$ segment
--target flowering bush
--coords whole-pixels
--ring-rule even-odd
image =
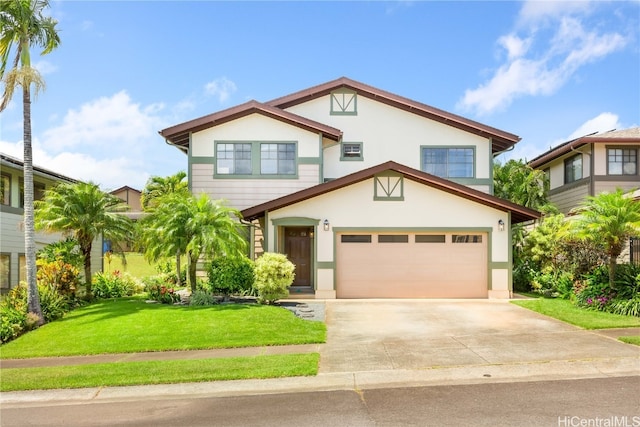
[[[142,288],[136,281],[136,280],[127,273],[124,274],[117,270],[111,273],[105,273],[99,272],[94,275],[92,281],[92,292],[95,298],[116,298],[126,296],[130,296],[135,294],[141,292]]]
[[[180,302],[180,295],[176,293],[175,288],[167,285],[166,281],[163,281],[162,276],[153,276],[144,279],[145,289],[149,299],[165,304],[172,304]]]
[[[78,267],[68,263],[61,259],[50,261],[41,258],[36,261],[37,269],[36,277],[39,285],[54,287],[58,293],[68,298],[73,299],[80,284],[80,271]]]

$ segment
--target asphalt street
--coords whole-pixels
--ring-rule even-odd
[[[522,382],[351,390],[250,395],[225,397],[134,397],[91,403],[39,402],[3,404],[1,423],[3,427],[26,426],[58,426],[75,427],[98,426],[244,426],[273,426],[286,427],[309,426],[343,427],[392,426],[541,426],[558,427],[603,426],[640,427],[640,376],[552,381]]]

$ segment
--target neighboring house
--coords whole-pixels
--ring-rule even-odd
[[[134,221],[138,221],[144,214],[141,202],[141,191],[127,186],[123,186],[110,192],[110,194],[115,196],[122,200],[129,207],[128,211],[121,213],[125,216]],[[120,249],[127,252],[134,249],[127,242],[123,242],[119,244]],[[105,241],[104,246],[104,252],[114,249],[110,241]]]
[[[512,281],[511,224],[537,219],[540,213],[493,196],[492,158],[520,141],[518,136],[346,78],[342,78],[265,103],[249,102],[162,130],[162,137],[188,155],[189,187],[194,194],[205,192],[215,199],[226,199],[230,205],[241,210],[245,221],[251,224],[251,254],[254,258],[265,251],[282,252],[296,265],[296,279],[290,292],[311,293],[317,298],[511,297]]]
[[[26,265],[23,216],[24,212],[24,196],[23,161],[13,157],[0,153],[1,198],[0,203],[0,290],[3,294],[22,281],[26,281]],[[46,190],[61,182],[74,184],[77,180],[34,165],[34,200],[42,199]],[[63,237],[58,233],[50,234],[37,232],[35,236],[36,248],[40,249],[46,245],[61,239]],[[101,260],[101,241],[93,246],[92,260]],[[92,272],[100,271],[101,262],[93,262]]]
[[[556,205],[562,213],[567,213],[584,201],[587,196],[594,196],[604,191],[614,191],[618,188],[630,191],[640,188],[640,170],[638,163],[640,148],[640,127],[613,131],[600,134],[593,134],[572,140],[559,145],[542,154],[529,162],[531,167],[545,171],[550,181],[549,200]]]

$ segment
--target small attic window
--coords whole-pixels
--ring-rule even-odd
[[[347,90],[339,90],[331,93],[330,98],[331,102],[330,109],[331,107],[330,114],[333,115],[357,115],[357,96],[356,92],[351,91]]]

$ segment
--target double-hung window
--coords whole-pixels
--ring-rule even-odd
[[[576,181],[582,179],[583,175],[583,163],[582,154],[577,154],[569,158],[564,161],[565,177],[565,185]]]
[[[422,171],[444,178],[474,178],[474,148],[442,148],[422,147]]]
[[[216,170],[218,174],[243,175],[248,175],[252,174],[251,143],[217,143],[216,164]]]
[[[607,148],[608,166],[608,175],[636,175],[638,170],[637,167],[637,149],[615,148]]]
[[[260,173],[264,175],[295,175],[296,171],[295,162],[296,164],[296,149],[294,143],[261,143],[260,146],[261,157],[260,168]]]

